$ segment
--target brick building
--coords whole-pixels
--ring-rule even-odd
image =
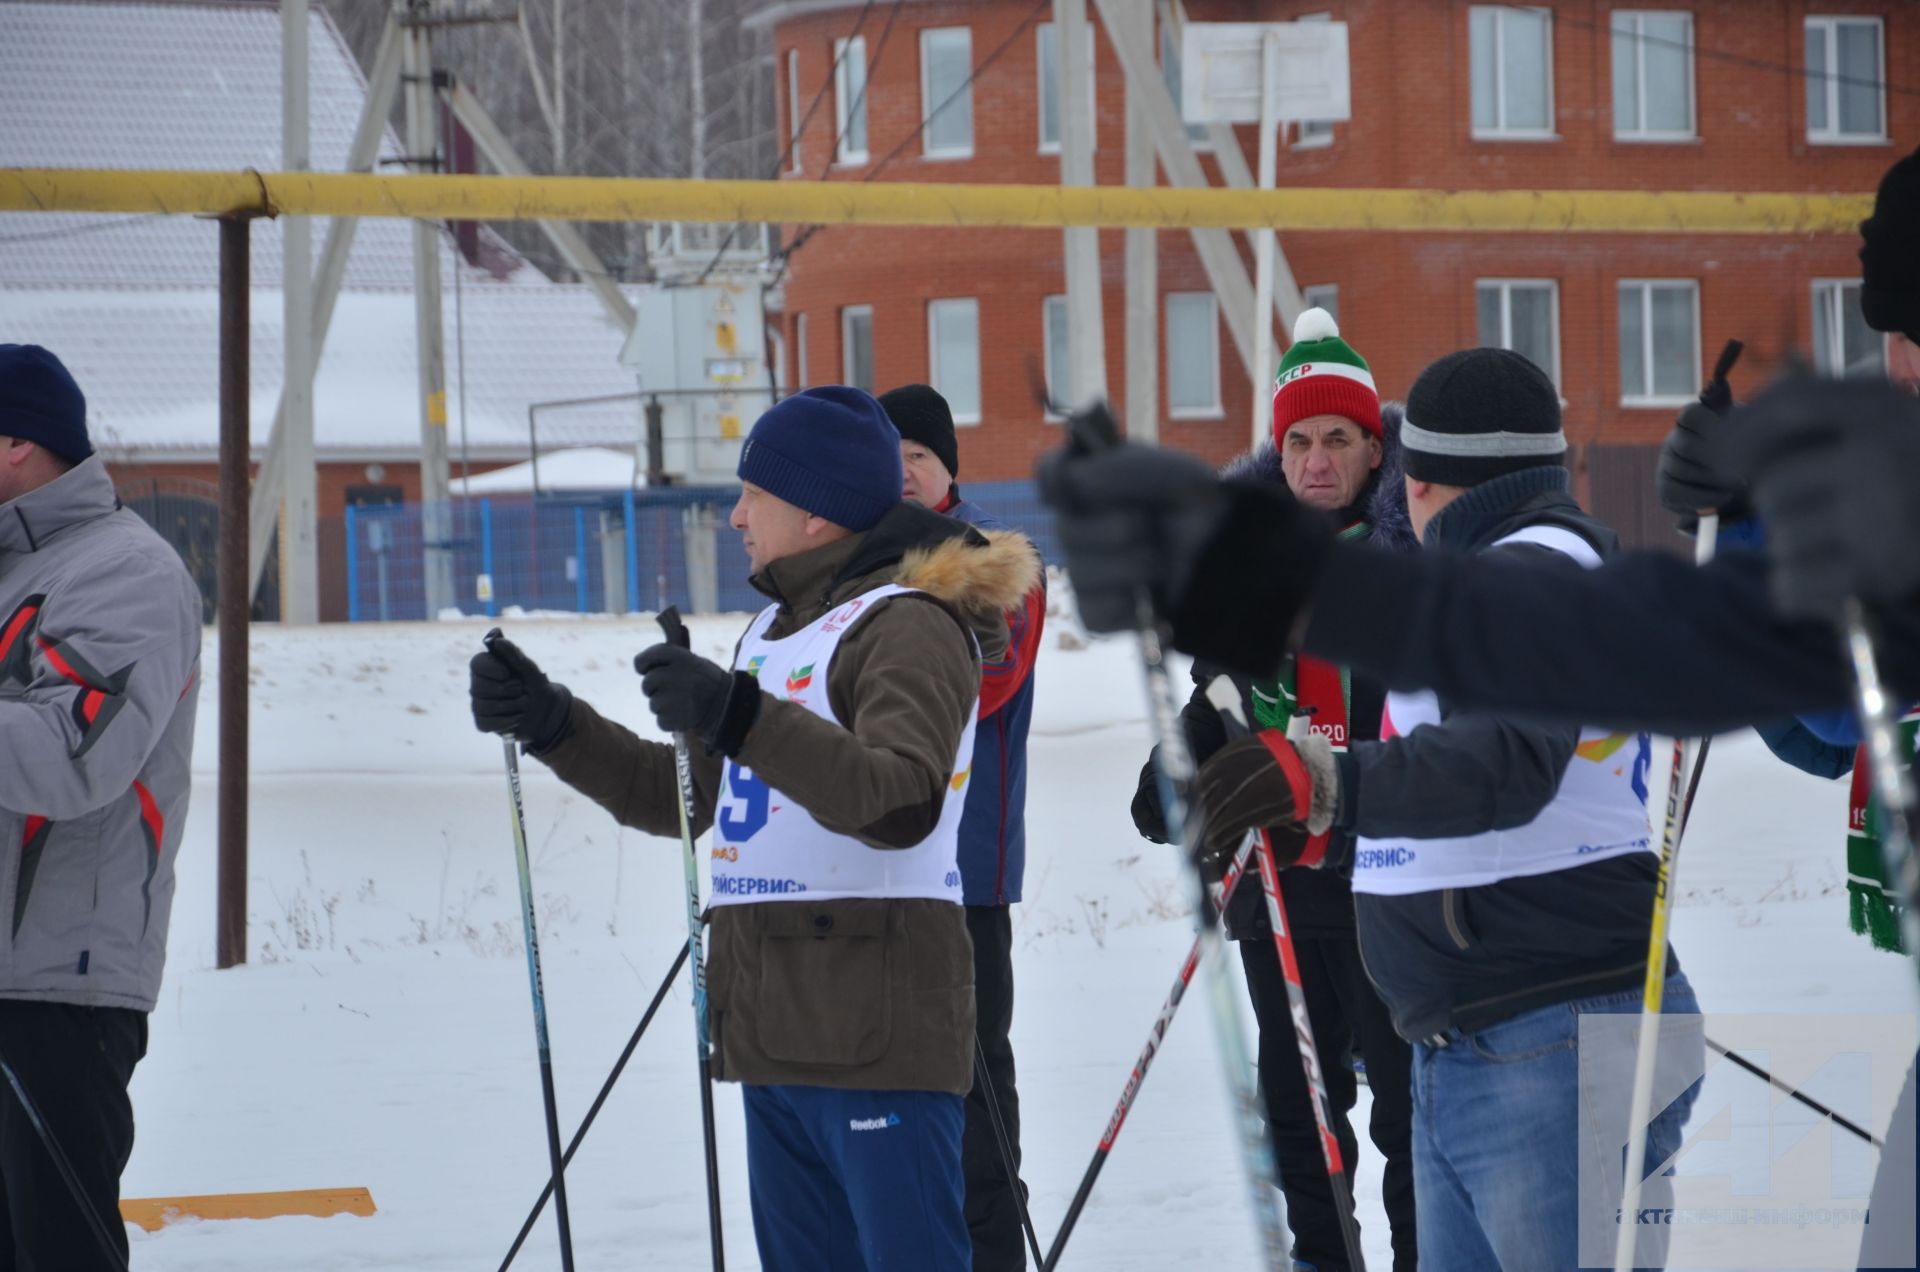
[[[1349,24],[1352,120],[1288,129],[1277,159],[1281,187],[1870,192],[1890,162],[1920,139],[1920,6],[1883,0],[1725,0],[1630,8],[1573,0],[1516,8],[1443,0],[1188,0],[1190,21],[1269,21],[1329,17]],[[1790,350],[1811,351],[1822,368],[1862,367],[1879,353],[1858,319],[1855,237],[1285,232],[1279,243],[1308,299],[1335,308],[1346,337],[1370,359],[1384,396],[1401,398],[1423,365],[1445,352],[1479,343],[1504,343],[1536,358],[1560,385],[1583,486],[1601,513],[1641,541],[1662,533],[1648,478],[1654,448],[1729,336],[1748,343],[1735,390],[1756,385]],[[789,179],[1058,183],[1049,4],[1042,0],[784,1],[756,16],[773,30],[781,135],[794,138]],[[835,227],[817,232],[790,260],[781,329],[795,384],[867,378],[875,389],[926,379],[969,408],[961,453],[972,481],[1020,480],[1059,434],[1033,400],[1030,368],[1065,363],[1063,239],[1059,230]],[[1158,234],[1160,436],[1220,461],[1245,445],[1250,415],[1249,383],[1187,235]],[[1121,185],[1126,118],[1123,74],[1092,5],[1096,182]],[[1109,393],[1124,396],[1122,231],[1100,234]],[[1160,57],[1176,64],[1177,24],[1164,1],[1155,5]],[[1255,129],[1235,133],[1252,166]],[[1211,181],[1223,184],[1213,158],[1201,155]],[[920,126],[963,83],[968,90]]]

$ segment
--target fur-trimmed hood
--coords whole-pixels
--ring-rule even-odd
[[[1359,502],[1367,509],[1367,518],[1374,524],[1373,541],[1394,550],[1409,551],[1420,546],[1412,528],[1406,504],[1400,431],[1405,408],[1396,402],[1381,402],[1383,460],[1362,491]],[[1222,469],[1222,476],[1229,479],[1265,481],[1283,485],[1285,480],[1277,445],[1269,438],[1250,451],[1238,455]]]
[[[796,625],[811,622],[832,607],[890,581],[928,593],[960,617],[978,640],[984,658],[1000,658],[1008,639],[1005,612],[1019,604],[1040,579],[1040,555],[1027,537],[1013,530],[982,530],[904,500],[869,530],[818,549],[771,563],[751,580],[758,590],[781,604]]]

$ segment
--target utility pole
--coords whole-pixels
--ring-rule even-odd
[[[1125,421],[1128,440],[1151,443],[1157,441],[1159,423],[1157,233],[1153,228],[1130,228],[1125,231]],[[1151,188],[1157,184],[1156,150],[1138,85],[1130,83],[1126,86],[1125,181],[1130,188]],[[1124,13],[1135,39],[1150,42],[1154,28],[1151,0],[1128,0]]]
[[[1063,230],[1069,323],[1070,406],[1077,407],[1107,395],[1107,386],[1098,229],[1094,227],[1070,227]],[[1085,0],[1053,0],[1057,84],[1061,124],[1060,174],[1062,186],[1093,186],[1094,182],[1091,68],[1085,58],[1090,42]]]
[[[452,529],[441,288],[439,228],[434,222],[418,218],[413,224],[417,354],[419,373],[421,437],[420,481],[426,615],[431,618],[455,603],[451,547]],[[430,17],[430,0],[410,0],[413,22],[406,29],[406,156],[416,171],[434,172],[438,167],[438,130],[430,42],[431,26],[421,20]]]
[[[318,623],[317,500],[313,391],[314,365],[314,315],[312,293],[312,227],[310,217],[290,216],[282,219],[283,250],[282,257],[285,462],[283,516],[280,527],[282,570],[281,619],[288,624]],[[283,169],[292,173],[310,169],[309,130],[308,0],[282,0],[283,126]]]
[[[688,44],[690,79],[691,147],[689,175],[697,180],[706,176],[706,151],[707,119],[704,68],[704,0],[688,0]]]

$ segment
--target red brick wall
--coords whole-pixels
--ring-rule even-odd
[[[1889,144],[1827,147],[1806,142],[1803,79],[1779,69],[1804,63],[1803,19],[1809,12],[1881,16],[1887,82],[1920,82],[1920,6],[1888,0],[1729,0],[1651,5],[1694,13],[1696,141],[1645,144],[1613,140],[1608,19],[1613,7],[1592,1],[1552,3],[1555,141],[1486,141],[1471,136],[1466,0],[1189,0],[1194,20],[1277,20],[1322,11],[1350,24],[1353,115],[1326,149],[1281,151],[1280,184],[1345,187],[1871,191],[1887,166],[1920,139],[1920,97],[1886,94]],[[1855,237],[1284,233],[1280,243],[1301,285],[1338,284],[1343,332],[1371,362],[1384,395],[1398,398],[1433,357],[1476,342],[1474,279],[1524,276],[1558,281],[1562,387],[1570,436],[1580,443],[1656,443],[1670,425],[1672,410],[1619,405],[1616,280],[1640,276],[1699,280],[1703,363],[1732,335],[1748,343],[1735,388],[1756,385],[1786,353],[1811,342],[1811,279],[1857,275]],[[1042,356],[1042,298],[1064,292],[1060,231],[843,227],[824,229],[793,257],[786,290],[788,346],[795,314],[809,315],[807,383],[841,379],[840,307],[872,305],[877,387],[928,378],[926,301],[968,295],[980,299],[983,426],[961,435],[964,472],[980,481],[1022,477],[1059,435],[1032,401],[1029,367]],[[1013,45],[973,83],[974,158],[926,159],[915,139],[878,180],[1057,183],[1058,157],[1037,153],[1035,33],[1016,30],[1035,9],[1030,0],[904,5],[884,46],[885,6],[874,6],[864,28],[870,72],[868,165],[828,169],[836,124],[829,90],[800,140],[805,179],[860,180],[920,122],[920,29],[970,25],[976,67],[1013,34]],[[787,126],[787,51],[798,50],[802,111],[830,74],[833,38],[851,33],[860,5],[785,21],[775,30],[782,136]],[[1223,328],[1219,337],[1224,418],[1217,422],[1167,421],[1162,401],[1162,438],[1221,460],[1244,445],[1250,406],[1246,374]],[[1096,35],[1096,174],[1101,184],[1123,182],[1124,88],[1110,45]],[[1118,404],[1124,387],[1122,233],[1101,233],[1109,390]],[[1185,234],[1159,235],[1162,292],[1207,288]],[[1240,130],[1251,163],[1252,129]]]

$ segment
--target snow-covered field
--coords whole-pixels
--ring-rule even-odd
[[[206,677],[196,766],[201,782],[182,857],[167,977],[134,1089],[140,1136],[125,1182],[128,1197],[361,1185],[372,1189],[377,1216],[181,1224],[133,1239],[136,1269],[216,1271],[493,1268],[546,1177],[546,1153],[499,743],[473,732],[465,703],[466,661],[485,627],[479,622],[254,631],[250,965],[214,972],[216,678]],[[1131,644],[1114,640],[1064,652],[1051,640],[1038,672],[1026,901],[1014,911],[1025,1173],[1043,1240],[1051,1238],[1190,938],[1172,852],[1138,839],[1126,812],[1148,737]],[[1846,789],[1787,770],[1748,735],[1716,743],[1682,866],[1675,943],[1709,1011],[1867,1012],[1903,1009],[1911,999],[1906,965],[1847,933],[1841,845]],[[561,1121],[575,1126],[685,936],[679,845],[623,830],[529,761],[527,803]],[[1196,1003],[1176,1023],[1071,1244],[1068,1265],[1092,1270],[1255,1265],[1206,1013]],[[567,1178],[580,1268],[704,1268],[706,1240],[691,1027],[683,979],[647,1036]],[[650,621],[527,621],[506,627],[551,673],[613,716],[650,731],[629,657],[655,636]],[[730,1267],[754,1268],[738,1094],[724,1087],[717,1104]],[[1389,1266],[1376,1159],[1363,1140],[1359,1187],[1369,1261]],[[695,648],[724,657],[742,619],[697,619]],[[553,1223],[546,1219],[515,1266],[557,1268]]]

